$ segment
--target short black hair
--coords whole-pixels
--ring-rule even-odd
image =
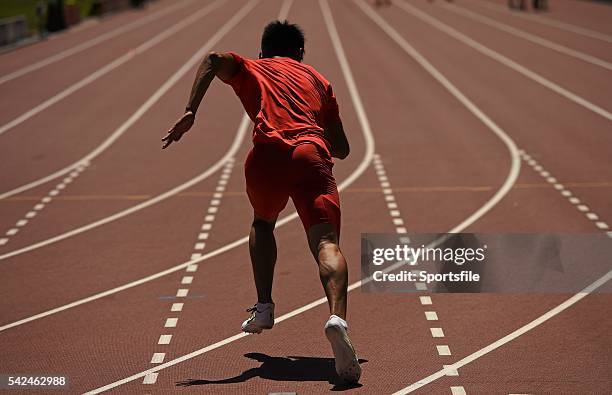
[[[265,27],[261,40],[261,47],[262,57],[284,56],[293,58],[301,62],[302,53],[301,51],[304,47],[305,40],[304,33],[298,25],[283,21],[276,20],[270,23]]]

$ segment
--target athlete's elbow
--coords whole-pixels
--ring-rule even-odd
[[[350,148],[348,144],[344,145],[341,145],[343,146],[337,148],[334,153],[336,158],[343,160],[344,159],[350,154]]]

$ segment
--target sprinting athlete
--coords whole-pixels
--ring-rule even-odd
[[[329,305],[331,315],[324,328],[334,353],[336,371],[343,380],[356,383],[360,378],[361,368],[347,333],[346,313],[348,273],[345,259],[339,248],[340,222],[340,205],[336,182],[332,174],[333,158],[345,159],[349,153],[349,144],[343,129],[336,100],[330,83],[312,67],[301,62],[304,54],[304,34],[297,25],[275,21],[266,26],[262,36],[259,59],[251,60],[234,53],[211,53],[203,59],[196,76],[185,112],[163,139],[165,148],[182,137],[192,126],[201,100],[215,76],[233,88],[254,124],[252,149],[245,162],[246,190],[255,214],[248,241],[258,301],[249,311],[252,315],[242,325],[242,331],[250,333],[260,333],[265,329],[272,329],[274,322],[274,305],[271,293],[277,253],[274,231],[276,220],[291,196],[305,229],[311,251],[318,264],[320,277]]]

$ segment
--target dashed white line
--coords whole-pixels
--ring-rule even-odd
[[[163,334],[165,335],[160,335],[158,342],[159,345],[166,345],[170,344],[172,337],[172,335],[170,334]]]
[[[448,356],[452,355],[450,349],[448,345],[436,345],[436,347],[437,351],[440,356]]]
[[[555,178],[554,188],[573,205],[581,212],[585,214],[586,218],[594,222],[594,224],[598,229],[603,230],[608,229],[608,224],[605,222],[600,220],[599,216],[595,213],[585,204],[580,204],[580,199],[576,197],[574,193],[566,188],[563,184],[557,183]],[[550,172],[545,170],[543,166],[536,161],[533,157],[521,149],[519,152],[523,160],[535,171],[547,180],[554,177],[549,176]]]
[[[451,389],[451,394],[454,395],[466,395],[466,391],[465,391],[464,387],[460,386],[452,386]]]
[[[223,196],[223,192],[231,174],[235,162],[234,158],[230,158],[224,166],[220,177],[216,185],[222,186],[221,190],[211,201],[207,212],[211,212],[211,208],[215,208],[213,212],[217,212]],[[206,227],[206,232],[202,232],[198,233],[197,240],[205,240],[209,238],[209,232],[212,228],[214,217],[206,214],[202,228]],[[143,384],[152,385],[157,383],[158,373],[150,373],[145,375],[142,382]],[[167,317],[163,328],[176,328],[179,318],[175,316]],[[194,279],[194,275],[184,275],[180,282],[181,286],[187,286],[193,283]],[[182,312],[185,303],[173,303],[170,310],[172,313]],[[189,288],[181,288],[177,290],[176,297],[186,297],[189,292]],[[198,268],[198,264],[193,264],[186,267],[185,272],[194,274]],[[202,251],[205,247],[205,243],[199,241],[194,244],[194,251]],[[151,360],[151,364],[158,364],[162,362],[159,358],[160,353],[155,352]],[[191,259],[199,259],[203,254],[199,252],[191,253]],[[221,181],[226,181],[222,185]],[[168,344],[162,343],[158,342],[158,344]]]
[[[165,357],[165,353],[164,353],[158,352],[160,353],[154,353],[153,355],[150,363],[154,364],[158,364],[163,363]]]
[[[15,225],[17,227],[9,229],[6,233],[7,238],[4,238],[0,245],[6,245],[10,239],[10,236],[14,236],[32,220],[41,211],[45,208],[47,204],[51,202],[53,197],[58,195],[66,187],[66,183],[58,184],[55,188],[48,192],[46,196],[41,199],[33,208],[24,215],[24,218],[18,220]],[[87,168],[88,163],[66,177],[71,182],[83,172]]]
[[[425,314],[426,320],[431,321],[437,321],[438,319],[437,313],[434,311],[426,311]]]

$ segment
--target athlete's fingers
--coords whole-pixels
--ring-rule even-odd
[[[167,140],[165,144],[162,147],[162,149],[166,149],[173,141],[174,140]]]

